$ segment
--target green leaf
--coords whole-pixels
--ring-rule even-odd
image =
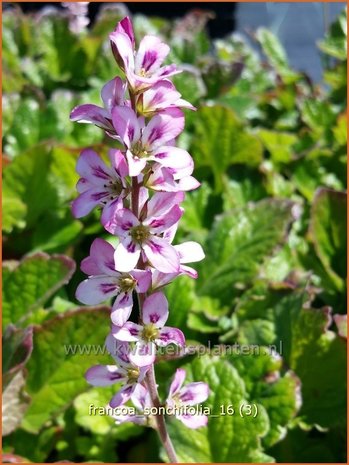
[[[263,405],[269,417],[270,423],[270,429],[266,437],[263,438],[263,443],[266,447],[270,447],[284,437],[287,431],[287,427],[290,422],[295,416],[300,406],[301,395],[300,394],[300,380],[290,371],[286,372],[283,376],[280,372],[282,368],[282,359],[268,347],[258,346],[260,347],[252,346],[250,352],[246,354],[237,352],[232,354],[231,359],[233,365],[237,370],[244,381],[249,394],[249,398],[250,402]]]
[[[205,167],[212,171],[215,182],[216,190],[222,191],[225,180],[225,174],[229,166],[233,164],[242,163],[251,166],[256,166],[262,161],[262,147],[258,138],[246,131],[238,120],[233,111],[223,106],[216,105],[203,107],[198,110],[195,121],[195,128],[191,152],[194,157],[196,164],[196,168]]]
[[[56,255],[50,256],[43,253],[39,253],[25,257],[13,270],[3,267],[3,324],[14,323],[19,323],[26,318],[33,312],[38,309],[62,286],[69,281],[75,269],[75,264],[73,260],[63,255]]]
[[[343,290],[346,276],[346,211],[347,201],[345,192],[339,192],[328,189],[321,188],[317,192],[312,206],[310,224],[310,235],[316,251],[317,255],[328,273],[335,278],[339,290]]]
[[[284,79],[287,83],[293,82],[298,79],[298,74],[291,70],[289,66],[286,53],[282,45],[277,37],[269,30],[265,28],[261,27],[256,32],[256,37],[261,46],[264,53],[268,59],[271,64]]]
[[[54,209],[57,203],[57,197],[54,185],[50,184],[47,174],[49,172],[51,164],[51,159],[50,148],[43,146],[38,146],[33,149],[22,154],[16,157],[13,162],[4,169],[4,201],[9,203],[9,199],[14,198],[18,199],[17,202],[21,202],[27,206],[25,218],[26,225],[29,227],[33,226],[43,212],[49,209]]]
[[[3,382],[3,386],[6,386],[16,373],[18,373],[25,365],[29,359],[33,348],[33,331],[32,327],[25,328],[24,330],[16,328],[12,325],[8,327],[3,336],[2,349],[2,362]]]
[[[16,373],[4,390],[2,401],[2,434],[5,436],[13,432],[19,425],[28,406],[28,396],[22,391],[25,384],[25,380],[22,369]]]
[[[3,209],[2,228],[5,233],[11,233],[15,227],[16,228],[21,229],[25,227],[25,218],[27,210],[27,206],[23,202],[23,201],[11,193],[7,193],[6,191],[3,191],[3,201],[2,203]]]
[[[208,295],[226,303],[231,303],[233,296],[242,288],[249,284],[259,271],[264,260],[272,255],[277,247],[284,243],[292,218],[292,202],[275,199],[271,200],[267,199],[254,204],[249,204],[241,209],[237,209],[218,218],[211,230],[204,248],[206,252],[206,258],[199,268],[200,276],[197,282],[199,295]]]
[[[202,381],[208,383],[211,395],[204,405],[210,409],[211,415],[208,419],[208,426],[194,430],[190,430],[177,420],[173,419],[168,425],[170,434],[172,440],[180,462],[187,463],[204,463],[267,462],[273,461],[272,457],[267,456],[262,452],[261,438],[265,436],[269,429],[269,422],[265,410],[261,405],[257,405],[258,414],[255,418],[248,416],[241,417],[238,412],[242,403],[249,403],[246,387],[237,370],[227,361],[205,356],[194,360],[190,365],[185,365],[188,381]],[[229,405],[233,406],[235,413],[231,415],[221,415],[221,409],[227,411]]]
[[[36,432],[51,418],[63,410],[80,394],[88,389],[88,385],[83,375],[89,367],[97,363],[110,363],[110,357],[105,353],[104,346],[100,341],[104,341],[109,329],[109,309],[105,307],[98,308],[87,308],[64,313],[34,329],[34,349],[30,360],[27,365],[28,373],[26,388],[31,397],[31,403],[21,426],[30,432]]]
[[[301,379],[303,404],[299,414],[307,424],[317,424],[324,428],[332,427],[336,425],[344,426],[346,421],[346,346],[344,341],[333,332],[327,330],[331,320],[329,308],[324,308],[319,310],[311,309],[303,309],[292,331],[292,340],[291,367]]]
[[[270,153],[272,161],[277,164],[280,163],[286,163],[292,160],[293,151],[292,150],[292,146],[296,143],[298,139],[296,135],[289,133],[277,132],[264,129],[257,132],[262,141],[265,147]]]

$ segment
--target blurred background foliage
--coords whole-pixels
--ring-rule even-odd
[[[346,127],[346,11],[341,14],[318,45],[325,61],[324,83],[316,86],[305,74],[291,70],[283,46],[269,30],[260,27],[252,37],[260,54],[238,33],[212,41],[205,31],[210,14],[197,10],[174,22],[140,15],[133,16],[137,37],[151,32],[164,38],[172,48],[170,59],[186,70],[173,79],[183,97],[198,107],[197,113],[186,112],[187,125],[178,142],[193,155],[201,188],[187,196],[177,240],[198,240],[205,249],[206,259],[198,265],[199,279],[194,282],[183,276],[167,287],[171,325],[180,325],[191,344],[255,345],[259,351],[221,356],[189,356],[173,361],[160,361],[156,367],[159,383],[166,386],[177,366],[185,366],[191,379],[208,381],[212,392],[207,404],[217,414],[221,405],[258,404],[258,418],[227,416],[209,420],[209,428],[190,431],[171,418],[168,425],[181,462],[346,462]],[[113,143],[98,128],[69,122],[69,113],[77,103],[100,103],[100,87],[119,72],[109,49],[108,34],[124,14],[119,5],[102,9],[90,30],[77,34],[69,30],[69,18],[64,13],[24,14],[17,7],[3,13],[3,389],[4,460],[13,461],[16,455],[33,462],[75,461],[142,462],[165,460],[154,431],[127,424],[116,427],[108,416],[88,416],[88,405],[105,406],[116,388],[89,388],[82,375],[91,364],[110,362],[109,356],[93,350],[89,355],[65,353],[65,344],[101,345],[108,332],[108,304],[97,308],[79,307],[73,293],[83,275],[78,268],[96,235],[108,238],[100,225],[98,211],[79,221],[71,216],[70,203],[75,196],[75,163],[81,149],[90,145],[103,154]]]

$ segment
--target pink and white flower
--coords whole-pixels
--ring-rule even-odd
[[[114,259],[113,259],[115,250],[113,246],[102,239],[96,238],[92,244],[90,250],[90,255],[83,260],[81,264],[81,269],[90,277],[80,283],[76,291],[76,298],[81,302],[88,305],[95,305],[110,299],[116,297],[112,307],[111,319],[114,324],[121,327],[128,319],[131,313],[133,304],[133,291],[140,293],[144,293],[148,290],[151,280],[151,272],[148,270],[139,270],[135,269],[127,273],[121,273],[115,270]]]
[[[119,414],[120,413],[113,414],[112,417],[116,420],[116,424],[121,424],[128,421],[141,425],[149,425],[149,417],[144,414],[145,409],[150,409],[152,406],[149,392],[143,385],[138,383],[135,387],[130,399],[137,410],[137,413],[134,413],[134,408],[130,407],[123,406],[123,412]],[[124,413],[125,409],[127,409],[129,413]]]
[[[95,206],[102,206],[103,210],[102,217],[102,223],[106,222],[115,210],[122,207],[122,201],[128,193],[128,189],[125,177],[128,173],[127,164],[123,155],[119,150],[111,149],[109,155],[111,166],[107,166],[97,153],[91,149],[84,149],[77,162],[76,170],[81,177],[76,185],[77,189],[80,194],[72,203],[72,209],[73,215],[77,218],[83,217],[90,213]]]
[[[175,417],[182,422],[186,426],[192,429],[195,429],[207,425],[208,417],[200,413],[194,414],[185,413],[185,407],[189,407],[194,406],[203,402],[209,397],[209,388],[207,384],[203,382],[196,382],[190,383],[183,387],[182,387],[185,379],[186,371],[181,368],[177,369],[169,390],[169,395],[166,401],[167,406],[173,409]]]
[[[138,176],[146,166],[147,162],[151,161],[159,163],[164,166],[176,170],[193,170],[193,161],[188,152],[183,149],[173,146],[173,141],[182,131],[184,127],[184,116],[181,110],[177,108],[170,108],[160,114],[155,115],[146,126],[143,117],[138,117],[132,108],[124,106],[116,106],[112,111],[112,116],[113,124],[117,133],[123,142],[126,148],[126,156],[129,168],[129,176]]]
[[[104,226],[109,233],[119,235],[120,242],[115,251],[114,257],[115,263],[115,268],[119,271],[127,272],[135,268],[140,258],[144,261],[149,263],[153,267],[164,273],[175,273],[179,272],[180,262],[179,256],[175,249],[167,240],[159,236],[165,231],[175,224],[181,218],[183,211],[177,204],[184,199],[183,193],[163,193],[159,192],[146,202],[138,218],[128,209],[124,209],[116,210],[113,218],[107,223]]]
[[[184,170],[177,170],[165,167],[158,163],[154,163],[150,172],[144,181],[144,185],[149,188],[156,191],[168,192],[189,191],[199,188],[200,184],[191,174],[193,170],[193,166],[188,166],[188,169]]]
[[[117,365],[96,365],[88,369],[85,375],[87,382],[92,385],[99,387],[112,385],[118,383],[125,383],[123,387],[114,395],[109,404],[113,408],[117,407],[125,403],[130,399],[138,384],[143,381],[150,366],[144,366],[140,367],[131,362],[129,355],[129,344],[116,341],[113,337],[109,334],[106,340],[105,344],[108,351],[115,361]]]
[[[135,40],[131,20],[127,17],[118,23],[117,28],[109,35],[112,50],[115,58],[119,66],[125,73],[128,82],[134,93],[140,93],[165,78],[180,72],[174,64],[165,66],[162,65],[170,50],[169,46],[162,42],[158,37],[149,35],[145,36],[141,41],[137,52],[135,52]]]
[[[158,82],[143,93],[137,98],[137,110],[140,114],[148,117],[153,115],[153,114],[173,107],[190,109],[195,111],[195,107],[185,100],[181,98],[181,94],[176,89],[173,83],[168,80],[163,80]]]
[[[117,137],[112,122],[111,110],[118,105],[124,105],[129,104],[125,99],[126,85],[120,77],[115,77],[104,85],[101,92],[101,98],[105,107],[100,107],[93,104],[83,104],[75,107],[70,114],[70,120],[76,122],[93,124],[105,130],[109,136],[114,138]]]
[[[169,313],[167,300],[163,293],[158,292],[147,297],[143,304],[142,313],[142,318],[143,326],[132,322],[127,322],[120,328],[114,327],[113,335],[117,340],[131,342],[135,342],[135,348],[129,356],[131,361],[136,365],[142,367],[154,363],[156,356],[156,346],[166,346],[172,343],[183,347],[185,343],[185,339],[182,331],[177,328],[164,326],[168,318]]]

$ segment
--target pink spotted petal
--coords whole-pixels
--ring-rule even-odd
[[[126,71],[134,69],[134,62],[133,45],[128,34],[123,31],[121,29],[114,31],[109,35],[110,43],[114,57],[119,66]]]
[[[126,16],[124,19],[119,22],[116,28],[116,32],[121,32],[127,35],[129,38],[133,47],[135,44],[135,40],[132,22],[131,22],[130,18]]]
[[[160,331],[159,337],[156,340],[157,345],[162,346],[166,346],[172,343],[182,347],[185,345],[185,338],[183,332],[177,328],[168,327],[164,326]]]
[[[147,162],[145,158],[140,158],[134,155],[133,154],[130,150],[127,150],[126,155],[128,166],[129,175],[132,177],[137,176],[140,174],[145,167]]]
[[[118,283],[116,282],[115,278],[107,276],[93,276],[81,282],[77,288],[76,293],[76,298],[82,303],[89,305],[95,305],[105,301],[113,297],[118,293],[119,289]]]
[[[171,282],[172,280],[178,276],[178,273],[162,273],[157,270],[153,270],[152,275],[152,290],[155,290],[160,288]]]
[[[127,238],[127,239],[119,244],[116,249],[114,255],[115,267],[118,271],[125,272],[129,272],[135,268],[139,259],[141,250],[139,245],[133,242],[131,238]]]
[[[151,174],[146,182],[146,186],[156,191],[165,192],[175,192],[179,190],[177,185],[170,170],[158,164],[157,168]]]
[[[188,276],[193,279],[197,279],[198,277],[198,273],[194,268],[184,265],[181,264],[180,267],[180,273]]]
[[[138,75],[143,71],[150,74],[159,69],[164,60],[168,54],[170,50],[169,46],[161,42],[159,38],[155,36],[147,35],[141,40],[138,51],[136,55],[135,62],[135,70]]]
[[[128,320],[131,314],[132,310],[133,302],[132,293],[120,293],[116,298],[113,305],[112,309],[111,316],[112,323],[116,326],[120,327],[124,325]]]
[[[179,395],[182,404],[186,405],[191,406],[202,403],[202,402],[206,401],[209,395],[209,388],[207,384],[202,382],[194,382],[188,384],[181,389]]]
[[[179,415],[175,417],[182,422],[185,426],[191,429],[195,429],[206,426],[208,421],[208,417],[202,414],[196,414],[194,415]]]
[[[117,364],[125,369],[130,366],[129,355],[130,347],[128,342],[119,341],[113,337],[112,331],[107,336],[105,343],[106,348],[109,354],[113,357]]]
[[[76,189],[78,193],[82,193],[91,188],[91,184],[88,180],[84,178],[80,178],[76,184]]]
[[[136,343],[135,347],[131,353],[129,357],[131,362],[135,365],[139,367],[147,367],[155,362],[156,354],[156,348],[155,344],[151,342],[147,343],[143,341],[140,341]]]
[[[205,257],[204,251],[199,243],[193,241],[190,241],[174,246],[176,250],[179,255],[181,263],[187,263],[202,261]]]
[[[169,141],[176,138],[184,129],[184,116],[182,111],[177,108],[170,108],[165,111],[153,117],[143,131],[142,136],[142,145],[151,146],[154,151],[158,147],[165,145]]]
[[[104,190],[100,188],[93,188],[87,190],[79,195],[72,203],[72,212],[75,218],[81,218],[87,215],[102,201],[108,197],[109,193]]]
[[[115,106],[112,111],[112,117],[113,125],[117,133],[128,148],[130,148],[133,143],[139,140],[140,136],[140,127],[138,119],[136,114],[130,107],[122,106]]]
[[[88,123],[93,124],[103,129],[108,131],[115,132],[111,122],[111,116],[107,110],[96,105],[90,104],[85,104],[77,106],[73,109],[70,115],[70,120],[75,121],[81,123]]]
[[[166,78],[170,76],[172,76],[176,74],[182,73],[182,70],[177,68],[175,64],[170,64],[172,65],[167,65],[160,68],[155,74],[158,78]]]
[[[110,111],[115,106],[119,105],[123,105],[125,101],[125,92],[126,88],[123,82],[120,77],[115,77],[115,78],[107,82],[103,87],[101,91],[101,97],[103,101],[105,108]]]
[[[96,238],[91,245],[90,250],[90,255],[82,261],[81,266],[81,270],[85,273],[89,275],[104,275],[119,276],[119,273],[115,271],[113,256],[114,254],[114,248],[111,244],[104,240],[100,238]]]
[[[125,375],[125,371],[114,365],[95,365],[87,370],[85,377],[88,383],[94,386],[107,386],[123,381],[126,379]]]
[[[115,408],[120,406],[124,404],[130,399],[133,392],[135,388],[136,384],[130,385],[131,384],[127,384],[121,388],[113,397],[109,403],[110,407]]]
[[[79,157],[77,161],[76,170],[79,175],[89,181],[93,185],[102,187],[105,183],[110,181],[110,179],[114,176],[111,170],[104,162],[96,152],[90,149],[84,149]]]
[[[188,173],[192,174],[194,164],[192,158],[187,151],[177,147],[167,146],[161,146],[155,150],[150,158],[164,166],[177,171]]]
[[[162,292],[156,292],[147,297],[143,305],[143,321],[146,325],[152,323],[158,328],[162,328],[166,322],[168,318],[169,311],[168,310],[168,302],[165,296]]]
[[[132,342],[137,341],[140,339],[143,328],[142,326],[129,321],[128,321],[121,327],[114,327],[113,330],[113,335],[116,339],[121,341]]]
[[[169,393],[169,398],[171,398],[178,394],[184,382],[186,375],[186,370],[181,368],[177,369],[173,379],[170,386]]]
[[[104,227],[108,227],[109,228],[114,219],[116,211],[117,211],[123,208],[123,201],[122,197],[117,197],[113,200],[109,200],[104,207],[102,213],[101,218],[101,222]]]
[[[184,210],[178,206],[173,206],[164,216],[160,217],[154,217],[143,222],[147,225],[152,233],[157,234],[161,233],[167,230],[171,227],[178,222],[182,215]]]
[[[131,228],[139,224],[139,221],[133,213],[128,209],[117,209],[114,213],[109,219],[109,221],[104,224],[105,229],[112,234],[116,235],[123,238],[128,236],[128,233]]]
[[[142,411],[147,407],[151,407],[150,395],[147,389],[142,385],[138,383],[137,384],[131,398],[132,402],[136,408]]]
[[[186,176],[180,179],[179,178],[178,186],[177,184],[179,190],[185,191],[189,191],[197,189],[200,185],[201,185],[199,181],[198,181],[192,176]]]
[[[150,270],[136,270],[138,269],[131,271],[130,274],[137,282],[136,289],[138,293],[145,293],[149,288],[151,283],[151,279],[152,279]]]
[[[111,164],[116,174],[121,178],[123,178],[128,175],[128,168],[126,160],[124,155],[120,150],[116,149],[110,149],[109,153],[108,154]]]
[[[148,242],[143,245],[143,250],[147,258],[153,267],[164,273],[177,273],[179,270],[179,257],[174,247],[169,244],[163,239],[159,237],[153,236]]]
[[[172,207],[181,203],[184,199],[184,194],[181,192],[169,192],[171,193],[163,192],[159,192],[154,194],[152,198],[149,201],[147,205],[147,218],[155,217],[159,217],[167,213]]]

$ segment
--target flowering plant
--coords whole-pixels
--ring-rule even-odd
[[[95,207],[102,207],[101,222],[105,229],[120,240],[116,248],[98,237],[92,244],[89,256],[83,260],[81,268],[89,277],[77,287],[76,297],[84,304],[96,304],[115,297],[111,314],[111,330],[106,341],[106,348],[115,360],[115,365],[95,365],[86,372],[86,381],[95,386],[105,386],[120,382],[124,384],[110,401],[110,407],[117,408],[130,401],[140,414],[113,415],[117,422],[131,421],[151,426],[157,429],[170,460],[176,462],[176,455],[168,434],[159,396],[154,367],[157,348],[173,344],[184,348],[186,338],[179,328],[165,326],[169,313],[168,302],[161,288],[181,274],[196,278],[197,272],[184,264],[204,259],[204,254],[200,244],[192,242],[176,245],[172,244],[179,221],[184,211],[181,206],[185,191],[196,189],[200,184],[192,175],[194,162],[188,152],[175,146],[175,139],[184,129],[184,114],[180,108],[194,109],[176,90],[168,78],[181,71],[174,65],[162,66],[170,48],[157,37],[149,35],[142,39],[136,52],[133,28],[129,18],[125,17],[110,35],[110,42],[115,59],[125,76],[125,82],[118,76],[107,83],[100,92],[105,107],[87,104],[74,108],[71,114],[71,121],[95,124],[123,145],[123,150],[111,149],[109,153],[110,166],[92,149],[83,150],[77,163],[77,171],[80,176],[77,186],[79,194],[72,206],[74,216],[78,218],[87,215]],[[209,394],[208,385],[202,382],[190,383],[183,387],[186,370],[178,369],[173,379],[165,405],[185,425],[193,429],[207,425],[207,417],[201,413],[187,413],[185,408],[205,401]],[[133,313],[133,309],[138,309],[138,317]]]

